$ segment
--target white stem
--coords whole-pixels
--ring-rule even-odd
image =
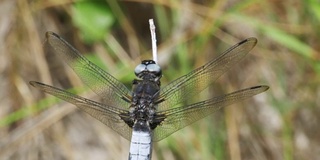
[[[157,62],[157,47],[156,40],[157,42],[156,38],[155,27],[153,19],[149,19],[150,30],[151,32],[152,48],[153,59],[155,62],[156,64]]]

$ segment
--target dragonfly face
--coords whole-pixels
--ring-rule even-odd
[[[215,59],[168,84],[164,87],[160,89],[161,68],[151,60],[144,61],[135,68],[135,73],[138,78],[133,83],[132,92],[128,89],[119,81],[111,75],[89,61],[67,42],[56,34],[52,32],[47,32],[46,37],[46,41],[54,50],[75,72],[87,86],[103,99],[101,103],[93,101],[54,87],[35,81],[30,82],[31,85],[45,92],[53,95],[77,106],[115,131],[125,138],[130,140],[134,126],[147,126],[152,134],[152,141],[159,141],[190,124],[209,115],[223,107],[243,100],[265,91],[270,87],[266,86],[257,86],[248,88],[200,102],[192,104],[184,104],[189,99],[199,93],[239,61],[256,45],[257,41],[255,38],[249,38],[231,47]]]

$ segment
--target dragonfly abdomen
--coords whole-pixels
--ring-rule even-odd
[[[136,121],[133,127],[132,137],[131,140],[129,156],[129,160],[150,160],[152,155],[152,132],[148,123],[149,122],[147,122],[143,120],[140,120]]]

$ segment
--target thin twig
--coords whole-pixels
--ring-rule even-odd
[[[156,64],[157,62],[157,49],[156,38],[155,27],[153,19],[149,19],[150,30],[151,32],[152,48],[153,59],[155,62]]]

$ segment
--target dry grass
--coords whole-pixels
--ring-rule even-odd
[[[148,19],[153,17],[157,24],[160,63],[164,71],[163,85],[213,58],[233,44],[248,37],[257,37],[259,41],[254,50],[244,60],[223,76],[202,95],[217,95],[260,84],[270,85],[269,91],[244,102],[230,106],[176,133],[155,145],[153,153],[153,159],[230,159],[235,160],[266,159],[285,160],[298,159],[317,159],[320,155],[320,109],[319,64],[320,34],[319,30],[320,18],[320,4],[314,0],[302,1],[293,0],[287,1],[208,1],[166,1],[156,2],[144,0],[128,1],[117,1],[107,0],[106,2],[115,21],[102,40],[97,40],[86,44],[80,36],[84,33],[74,22],[75,15],[72,9],[75,2],[66,0],[50,1],[4,0],[0,3],[0,74],[0,159],[127,159],[130,143],[99,122],[80,111],[76,107],[39,92],[28,84],[31,79],[67,89],[73,87],[82,88],[82,84],[75,75],[56,55],[44,52],[42,45],[45,32],[49,30],[58,33],[75,47],[98,63],[110,73],[129,86],[133,76],[133,68],[141,59],[150,58],[151,43],[149,38]],[[81,95],[90,98],[95,98],[94,94],[86,89]]]

